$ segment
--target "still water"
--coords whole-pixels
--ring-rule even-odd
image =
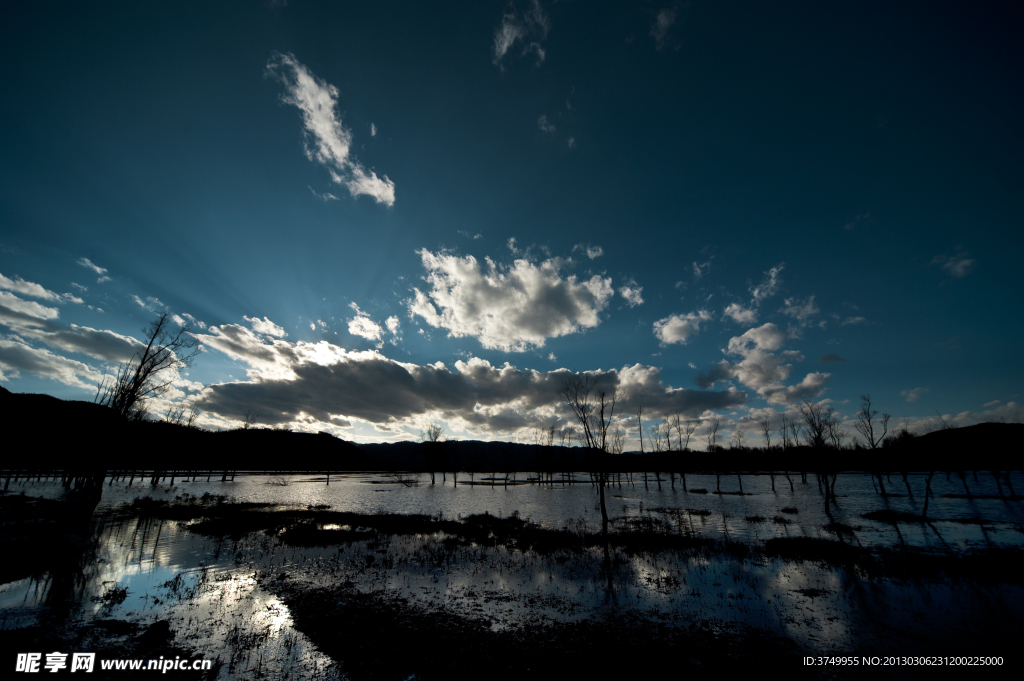
[[[809,653],[881,645],[892,637],[875,626],[882,612],[889,625],[927,639],[931,626],[948,635],[971,622],[1008,616],[999,607],[1018,613],[1024,594],[1019,586],[940,583],[911,585],[892,580],[863,580],[843,570],[778,560],[738,561],[726,556],[681,557],[664,554],[617,556],[610,579],[596,552],[556,558],[503,549],[459,549],[455,555],[440,556],[436,537],[394,537],[382,548],[361,542],[338,548],[292,548],[260,533],[234,541],[189,533],[186,522],[145,520],[117,514],[117,508],[142,496],[162,500],[223,494],[229,501],[273,504],[283,508],[329,505],[333,511],[420,513],[452,519],[485,512],[504,517],[514,512],[547,528],[600,528],[596,491],[586,473],[578,473],[575,484],[484,484],[484,474],[430,483],[429,475],[394,477],[378,474],[331,476],[237,476],[234,481],[200,480],[109,482],[92,516],[98,544],[71,568],[73,575],[55,573],[0,585],[0,630],[30,626],[52,609],[55,588],[77,605],[69,617],[81,622],[121,619],[142,624],[170,620],[178,642],[223,662],[219,678],[275,677],[290,671],[307,677],[334,678],[340,670],[293,626],[288,608],[259,579],[283,573],[310,586],[327,586],[351,579],[361,591],[397,595],[422,608],[458,607],[491,619],[496,630],[542,619],[568,621],[601,616],[610,608],[687,622],[739,623],[783,634]],[[925,475],[882,477],[889,496],[880,496],[877,481],[864,474],[841,474],[836,483],[832,518],[853,528],[851,541],[864,547],[914,547],[941,552],[1024,545],[1024,509],[1010,491],[1024,488],[1024,475],[966,477],[934,475],[927,515],[933,522],[889,524],[862,518],[865,513],[883,510],[920,514],[924,504]],[[612,518],[655,517],[693,535],[756,544],[777,536],[836,537],[823,527],[829,521],[815,477],[790,473],[792,488],[786,477],[752,476],[687,475],[685,492],[681,480],[638,475],[607,488],[608,513]],[[13,481],[8,493],[57,499],[64,492],[58,483]],[[921,620],[920,612],[947,612],[943,618]],[[123,600],[103,598],[115,589],[126,589]],[[367,555],[388,555],[368,569]]]
[[[544,527],[560,529],[581,519],[595,527],[600,521],[599,499],[587,473],[574,473],[574,484],[559,480],[542,484],[516,484],[479,484],[489,475],[477,474],[472,482],[464,472],[456,485],[450,474],[443,483],[440,473],[432,485],[428,474],[406,475],[401,479],[379,474],[351,474],[330,477],[303,475],[238,475],[234,481],[176,479],[173,487],[166,479],[154,486],[141,479],[112,481],[106,485],[96,515],[140,497],[169,500],[182,496],[223,495],[236,502],[254,502],[289,506],[326,505],[337,511],[440,515],[449,520],[485,512],[505,518],[514,511]],[[989,473],[980,472],[965,479],[938,473],[932,478],[928,514],[934,526],[904,522],[898,526],[862,518],[863,514],[885,509],[920,515],[925,502],[925,474],[882,476],[887,496],[880,496],[877,481],[865,474],[840,474],[834,488],[836,497],[832,510],[834,520],[852,526],[862,546],[909,546],[966,549],[976,546],[1021,545],[1024,504],[1011,500],[1011,490],[1024,489],[1024,475],[1016,473],[998,480]],[[721,475],[686,475],[686,488],[677,476],[673,482],[663,473],[659,484],[654,475],[633,474],[632,483],[624,477],[607,488],[606,503],[610,518],[662,513],[666,521],[679,523],[679,515],[663,511],[707,511],[711,514],[683,514],[693,531],[702,536],[756,543],[777,536],[817,536],[835,538],[821,527],[829,522],[816,478],[809,473],[804,483],[798,473],[790,473],[792,488],[784,475],[775,475],[774,492],[769,475]],[[12,482],[10,493],[56,498],[64,491],[54,482]],[[984,523],[955,522],[979,517]],[[751,517],[763,517],[765,522],[748,522]]]

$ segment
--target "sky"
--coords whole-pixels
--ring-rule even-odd
[[[796,415],[803,400],[832,407],[851,427],[862,396],[912,430],[1022,418],[1023,336],[1019,282],[1024,245],[1022,20],[1013,3],[510,2],[348,3],[284,0],[223,3],[22,3],[5,8],[0,31],[5,104],[0,110],[0,384],[10,390],[92,401],[98,383],[138,350],[147,324],[166,311],[200,340],[204,349],[149,411],[155,418],[179,404],[199,407],[204,428],[234,428],[249,414],[262,426],[329,432],[357,443],[414,439],[434,421],[452,438],[531,442],[538,430],[572,424],[557,392],[570,372],[583,372],[603,390],[616,390],[628,449],[639,448],[636,410],[642,407],[645,430],[674,414],[700,421],[699,436],[717,417],[719,437],[761,446],[760,421]]]

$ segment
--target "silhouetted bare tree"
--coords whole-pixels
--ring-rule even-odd
[[[827,422],[831,414],[831,408],[821,404],[816,405],[805,399],[800,408],[804,421],[807,444],[814,448],[824,448],[827,444],[828,427]]]
[[[435,422],[428,425],[426,429],[421,432],[421,439],[425,444],[427,450],[426,453],[427,466],[431,477],[431,484],[435,484],[435,468],[440,464],[441,452],[441,445],[443,441],[443,427],[438,423]]]
[[[147,402],[166,393],[177,376],[178,370],[191,366],[201,348],[198,338],[191,334],[191,324],[186,324],[178,327],[177,332],[172,329],[173,321],[169,313],[164,313],[143,331],[146,335],[146,346],[118,368],[116,375],[104,379],[97,388],[95,402],[110,407],[120,414],[132,420],[141,420],[147,415]]]
[[[609,429],[611,425],[618,396],[618,391],[596,390],[596,379],[587,375],[573,374],[562,383],[558,394],[571,410],[579,425],[582,432],[580,438],[591,454],[597,458],[596,482],[598,487],[603,526],[606,532],[608,520],[604,488],[607,481],[607,456],[609,441]]]
[[[865,394],[860,396],[861,400],[861,408],[856,415],[857,420],[855,427],[869,449],[876,449],[886,436],[888,423],[891,417],[888,413],[882,413],[881,423],[882,427],[882,433],[876,437],[875,434],[875,423],[874,418],[880,413],[876,410],[872,410],[870,396]]]

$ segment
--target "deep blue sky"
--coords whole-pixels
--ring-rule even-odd
[[[564,423],[555,392],[563,369],[592,372],[654,418],[678,411],[693,417],[717,415],[756,443],[755,421],[821,399],[851,418],[865,392],[878,408],[930,428],[938,411],[959,423],[1020,416],[1022,322],[1019,277],[1022,248],[1022,21],[1013,4],[778,3],[334,3],[274,3],[107,4],[31,3],[4,9],[0,33],[5,94],[0,127],[0,383],[11,390],[90,400],[99,375],[130,355],[141,328],[162,311],[191,316],[207,350],[167,399],[199,404],[208,427],[231,427],[250,408],[264,424],[330,431],[357,441],[410,437],[435,418],[456,438],[525,438],[531,428]]]

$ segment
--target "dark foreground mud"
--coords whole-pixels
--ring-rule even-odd
[[[751,630],[708,623],[703,626],[681,627],[668,622],[654,622],[626,612],[610,611],[604,618],[574,623],[538,622],[512,630],[494,630],[492,620],[452,609],[426,610],[400,598],[360,593],[353,585],[327,589],[304,589],[280,580],[264,585],[288,605],[297,627],[313,640],[321,650],[340,663],[342,671],[354,679],[488,679],[652,677],[669,668],[674,673],[728,673],[767,665],[773,669],[793,667],[800,653],[792,642]]]

